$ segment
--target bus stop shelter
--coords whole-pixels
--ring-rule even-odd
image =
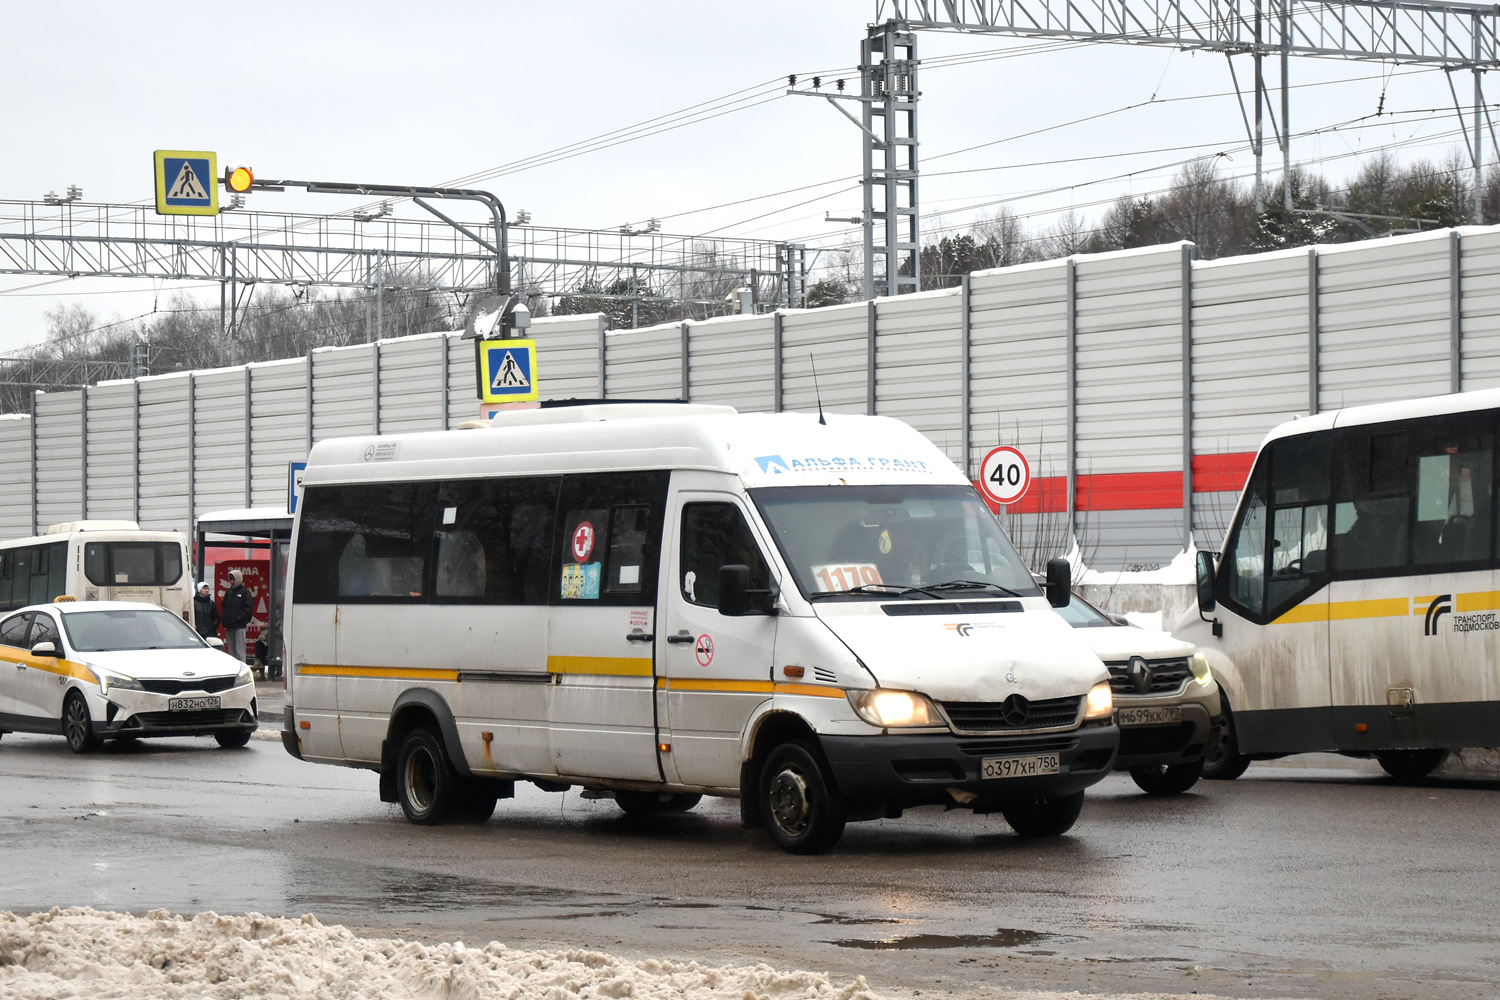
[[[294,517],[283,509],[267,507],[238,509],[204,513],[198,517],[195,527],[195,580],[206,580],[208,549],[214,547],[267,552],[269,563],[266,628],[263,636],[267,649],[265,665],[268,676],[279,676],[282,668],[282,630],[286,565]]]

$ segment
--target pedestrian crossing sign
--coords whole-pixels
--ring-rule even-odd
[[[538,399],[535,341],[520,339],[484,340],[481,345],[481,373],[484,403],[493,403],[533,401]]]
[[[164,215],[215,215],[219,214],[217,159],[216,153],[203,151],[156,150],[154,154],[154,177],[157,213]]]

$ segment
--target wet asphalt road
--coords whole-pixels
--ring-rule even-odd
[[[736,802],[707,800],[691,814],[642,823],[624,819],[613,804],[521,786],[486,825],[417,829],[377,798],[375,774],[295,762],[272,740],[257,738],[244,750],[223,751],[206,739],[179,739],[111,747],[89,758],[72,757],[61,739],[7,735],[0,743],[0,909],[30,911],[64,904],[133,911],[307,913],[373,934],[530,947],[587,946],[635,957],[668,956],[719,963],[755,961],[866,977],[887,996],[978,996],[1022,988],[1108,994],[1152,991],[1241,997],[1500,998],[1500,783],[1452,778],[1407,788],[1392,783],[1373,764],[1324,755],[1256,765],[1238,782],[1205,782],[1178,800],[1149,800],[1123,775],[1096,786],[1072,835],[1049,842],[1021,841],[1000,818],[917,809],[901,819],[853,825],[832,854],[808,859],[783,855],[760,832],[740,830]]]

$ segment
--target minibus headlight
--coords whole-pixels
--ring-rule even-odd
[[[1107,681],[1098,683],[1088,692],[1084,719],[1089,720],[1112,717],[1113,709],[1113,701],[1111,687]]]
[[[1190,660],[1190,671],[1197,684],[1205,687],[1211,683],[1213,679],[1207,656],[1202,650],[1194,653]]]
[[[254,678],[250,668],[247,666],[244,667],[236,678],[235,683],[236,687],[252,683]]]
[[[144,691],[143,686],[138,680],[122,675],[96,670],[94,672],[99,681],[101,693],[106,695],[113,689]]]
[[[847,696],[856,713],[866,722],[881,727],[916,727],[945,725],[929,698],[915,692],[881,689],[848,691]]]

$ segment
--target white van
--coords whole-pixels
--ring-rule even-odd
[[[739,796],[745,824],[763,824],[785,850],[811,853],[833,844],[848,820],[896,816],[906,807],[931,804],[1001,813],[1022,835],[1060,835],[1076,821],[1085,788],[1109,773],[1119,740],[1106,668],[1048,604],[1069,599],[1067,563],[1054,559],[1045,597],[970,484],[942,453],[913,429],[889,417],[741,414],[728,407],[681,404],[593,404],[504,413],[483,429],[321,441],[311,452],[292,545],[287,625],[288,690],[283,743],[299,759],[379,770],[383,800],[398,801],[413,823],[488,816],[518,778],[555,791],[577,785],[634,813],[691,808],[701,794]]]

